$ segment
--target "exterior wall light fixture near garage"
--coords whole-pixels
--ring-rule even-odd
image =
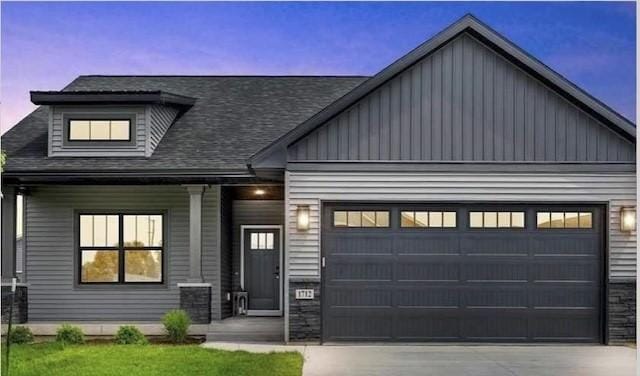
[[[631,232],[635,230],[636,226],[636,207],[622,207],[620,213],[620,219],[621,231],[626,232]]]
[[[297,229],[302,231],[306,231],[309,229],[310,219],[310,209],[308,205],[300,205],[298,206],[297,207]]]

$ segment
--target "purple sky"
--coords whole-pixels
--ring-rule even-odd
[[[1,128],[3,133],[36,107],[29,102],[29,90],[59,90],[80,74],[240,74],[271,75],[374,74],[469,11],[563,75],[628,118],[635,120],[635,3],[525,3],[521,2],[505,3],[231,3],[100,3],[96,2],[42,3],[3,2],[1,34]]]

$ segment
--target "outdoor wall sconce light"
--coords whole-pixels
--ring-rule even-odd
[[[636,207],[622,207],[620,213],[620,219],[621,231],[626,232],[633,232],[636,228]]]
[[[306,231],[309,229],[310,215],[310,209],[308,205],[300,205],[298,206],[297,207],[297,229],[302,231]]]

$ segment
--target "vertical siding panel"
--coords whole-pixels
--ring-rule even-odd
[[[358,159],[363,160],[369,160],[369,139],[371,136],[371,132],[369,118],[369,106],[370,98],[366,98],[368,99],[363,100],[358,108],[359,110],[358,116],[359,130],[359,155]]]
[[[493,146],[494,134],[494,125],[493,113],[494,109],[493,96],[494,84],[493,80],[494,72],[495,55],[483,51],[484,59],[483,90],[483,160],[488,161],[494,161],[494,144]]]
[[[405,160],[409,160],[411,157],[411,103],[411,71],[406,71],[400,75],[401,94],[400,101],[400,143],[399,147],[400,153],[400,159]]]
[[[505,133],[504,148],[504,160],[508,161],[512,161],[516,160],[515,154],[516,144],[516,120],[514,115],[515,111],[515,104],[517,100],[514,88],[514,71],[507,66],[503,64],[504,74],[504,88],[503,93],[504,109],[503,128]]]
[[[545,132],[544,141],[545,148],[541,160],[554,161],[556,160],[555,150],[556,134],[556,114],[557,108],[555,99],[555,95],[545,90],[546,94],[546,104],[544,109],[545,113]]]
[[[472,41],[465,35],[463,39],[463,58],[462,65],[463,75],[462,106],[463,125],[462,130],[462,139],[463,160],[472,160],[475,155],[474,150],[474,112],[474,74],[474,57],[472,49]]]
[[[462,65],[463,43],[463,38],[457,38],[453,45],[452,78],[452,125],[452,152],[451,159],[457,161],[463,160],[463,147],[464,141],[462,127],[463,99],[462,101],[463,85],[463,69]]]
[[[317,160],[318,158],[318,131],[316,131],[312,133],[307,137],[307,151],[306,156],[307,160]]]
[[[529,75],[500,55],[469,35],[463,34],[442,48],[398,74],[346,110],[327,124],[338,124],[335,142],[333,131],[327,131],[326,141],[323,133],[317,130],[291,148],[288,155],[301,158],[328,158],[336,148],[335,159],[348,160],[501,161],[578,161],[635,160],[635,154],[633,146],[557,93]]]
[[[586,132],[587,125],[585,121],[585,117],[584,113],[578,111],[576,121],[577,144],[576,142],[577,148],[577,160],[586,160],[587,156],[587,130]]]
[[[566,108],[556,101],[556,114],[555,153],[555,160],[560,161],[567,161],[566,154]]]
[[[327,159],[327,155],[328,149],[327,151],[328,141],[327,143],[328,137],[328,127],[320,127],[317,132],[318,134],[318,151],[317,158],[320,160],[325,160]]]
[[[380,90],[378,90],[372,95],[369,109],[370,135],[371,138],[369,144],[369,155],[370,159],[375,160],[381,159],[381,155],[380,150],[381,147],[380,142]]]
[[[441,95],[442,111],[442,137],[441,160],[452,160],[452,90],[453,78],[452,73],[453,47],[442,50],[442,91]]]
[[[340,160],[349,160],[349,132],[348,113],[344,113],[339,116],[337,122],[338,120],[339,140],[339,145],[338,150],[339,154],[338,156]]]
[[[432,118],[433,120],[432,111],[432,89],[431,91],[432,83],[432,69],[431,58],[422,63],[422,114],[421,118],[422,134],[422,160],[431,160],[432,158],[431,146],[432,134]]]
[[[411,104],[410,108],[411,116],[410,122],[411,134],[410,140],[411,144],[411,151],[410,160],[421,160],[421,121],[420,117],[421,113],[421,67],[418,63],[411,71]]]
[[[397,160],[401,159],[400,142],[401,144],[401,126],[400,122],[401,102],[401,89],[400,80],[395,80],[391,82],[390,111],[391,120],[390,127],[391,135],[390,142],[391,142],[390,149],[391,160]]]
[[[547,93],[541,88],[539,83],[536,82],[534,87],[535,89],[536,98],[534,112],[534,160],[539,161],[544,160],[545,148],[545,123],[546,115]]]
[[[337,121],[334,117],[329,123],[327,127],[328,129],[328,147],[327,156],[328,160],[336,160],[340,157],[338,156],[339,140],[339,130]]]
[[[442,145],[443,141],[442,136],[442,54],[440,50],[433,55],[432,80],[432,111],[433,115],[432,120],[432,125],[433,129],[431,142],[432,156],[432,160],[442,160]]]
[[[391,133],[390,129],[391,125],[390,105],[390,85],[386,85],[382,87],[380,95],[380,160],[391,160],[390,147],[391,137]]]
[[[504,92],[505,84],[504,69],[501,59],[497,58],[496,57],[494,67],[494,87],[493,91],[494,111],[494,128],[493,143],[494,147],[493,160],[502,161],[505,159],[505,144],[508,139],[506,135],[504,124]]]

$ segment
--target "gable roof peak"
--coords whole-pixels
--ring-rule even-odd
[[[596,99],[544,64],[511,42],[469,12],[455,22],[426,41],[323,109],[252,156],[249,161],[250,166],[257,167],[264,161],[273,160],[272,154],[286,152],[286,147],[303,137],[394,77],[463,33],[467,32],[487,46],[503,56],[513,63],[563,96],[622,136],[635,142],[636,134],[636,129],[634,124],[603,103]],[[282,157],[275,159],[283,161]]]

